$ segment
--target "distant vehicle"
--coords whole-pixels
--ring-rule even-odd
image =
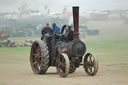
[[[83,35],[81,36],[86,35],[99,35],[99,30],[97,29],[88,29],[88,27],[84,25],[81,25],[80,28],[80,33]]]
[[[0,32],[0,40],[4,40],[9,38],[9,35],[5,34],[2,34],[2,32]]]
[[[85,36],[92,35],[99,35],[99,30],[97,29],[87,29],[89,28],[85,25],[81,25],[78,27],[80,27],[79,31],[80,35],[80,39],[83,40],[87,37]]]

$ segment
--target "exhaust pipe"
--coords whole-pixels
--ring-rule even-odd
[[[74,30],[74,40],[79,40],[79,7],[78,6],[74,6],[73,9],[73,18]]]

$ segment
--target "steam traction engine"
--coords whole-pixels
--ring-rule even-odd
[[[80,65],[83,65],[84,69],[87,74],[91,76],[95,75],[98,71],[98,62],[95,56],[91,53],[86,53],[86,47],[84,43],[79,39],[79,7],[73,7],[73,16],[74,30],[73,32],[72,27],[65,25],[62,28],[61,33],[45,34],[44,39],[39,41],[36,41],[32,44],[30,56],[30,61],[33,72],[37,74],[45,74],[49,66],[53,66],[57,68],[57,72],[61,77],[65,77],[70,73],[71,73],[75,72],[76,68],[78,68]],[[82,60],[84,57],[83,63],[84,64],[82,64]]]

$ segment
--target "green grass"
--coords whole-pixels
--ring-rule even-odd
[[[87,52],[93,52],[98,58],[100,63],[109,64],[116,64],[127,63],[128,59],[128,39],[116,38],[110,39],[106,37],[105,39],[103,36],[89,36],[85,39],[84,43],[85,42],[87,48]],[[8,63],[13,64],[18,63],[16,64],[23,63],[29,63],[30,47],[19,47],[13,48],[3,47],[1,48],[0,49],[0,62],[1,64]],[[23,38],[11,38],[16,41],[16,40],[20,39],[22,41],[26,39]],[[34,39],[36,40],[40,38],[36,37],[35,37],[31,39],[35,40]]]
[[[0,64],[18,64],[25,63],[29,63],[30,49],[30,47],[19,47],[13,48],[7,47],[3,47],[1,48],[0,49]],[[8,38],[16,42],[23,42],[27,39],[35,40],[39,40],[41,38],[39,37],[10,37],[12,38]]]
[[[100,63],[105,64],[121,64],[128,63],[127,60],[128,62],[128,28],[127,30],[128,25],[119,24],[121,22],[118,22],[118,25],[115,21],[114,23],[109,22],[103,23],[99,22],[97,23],[90,23],[92,24],[88,27],[96,28],[100,28],[100,35],[96,36],[87,36],[85,40],[84,41],[86,45],[87,49],[87,52],[93,52],[98,58]],[[21,47],[13,48],[3,47],[1,48],[0,49],[0,64],[4,64],[8,63],[11,64],[25,63],[29,63],[30,47]],[[15,37],[13,38],[9,38],[17,42],[23,42],[25,39],[40,40],[40,37]]]
[[[90,51],[95,53],[96,56],[98,56],[100,63],[105,63],[110,64],[114,63],[115,64],[128,63],[127,60],[128,62],[128,24],[124,24],[121,20],[119,20],[114,21],[92,21],[88,23],[88,27],[92,29],[94,28],[95,29],[99,29],[100,31],[100,35],[98,36],[90,36],[85,39],[85,42],[87,46],[87,51],[90,52]]]
[[[0,64],[17,64],[24,63],[28,62],[30,50],[30,47],[19,47],[13,48],[4,47],[0,48]]]
[[[119,39],[113,38],[114,39],[102,38],[101,36],[97,37],[99,36],[90,36],[92,37],[88,37],[84,42],[86,43],[87,48],[87,52],[91,52],[95,53],[96,56],[98,56],[100,62],[103,63],[107,64],[111,63],[111,64],[113,63],[114,64],[127,63],[128,59],[128,39],[126,40]]]
[[[40,36],[36,37],[14,37],[8,38],[16,42],[23,42],[28,39],[29,40],[40,40]]]

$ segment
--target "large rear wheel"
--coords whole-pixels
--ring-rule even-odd
[[[43,41],[35,41],[32,45],[31,49],[30,58],[30,62],[32,69],[35,74],[45,74],[49,66],[49,55],[48,48],[45,42]]]

